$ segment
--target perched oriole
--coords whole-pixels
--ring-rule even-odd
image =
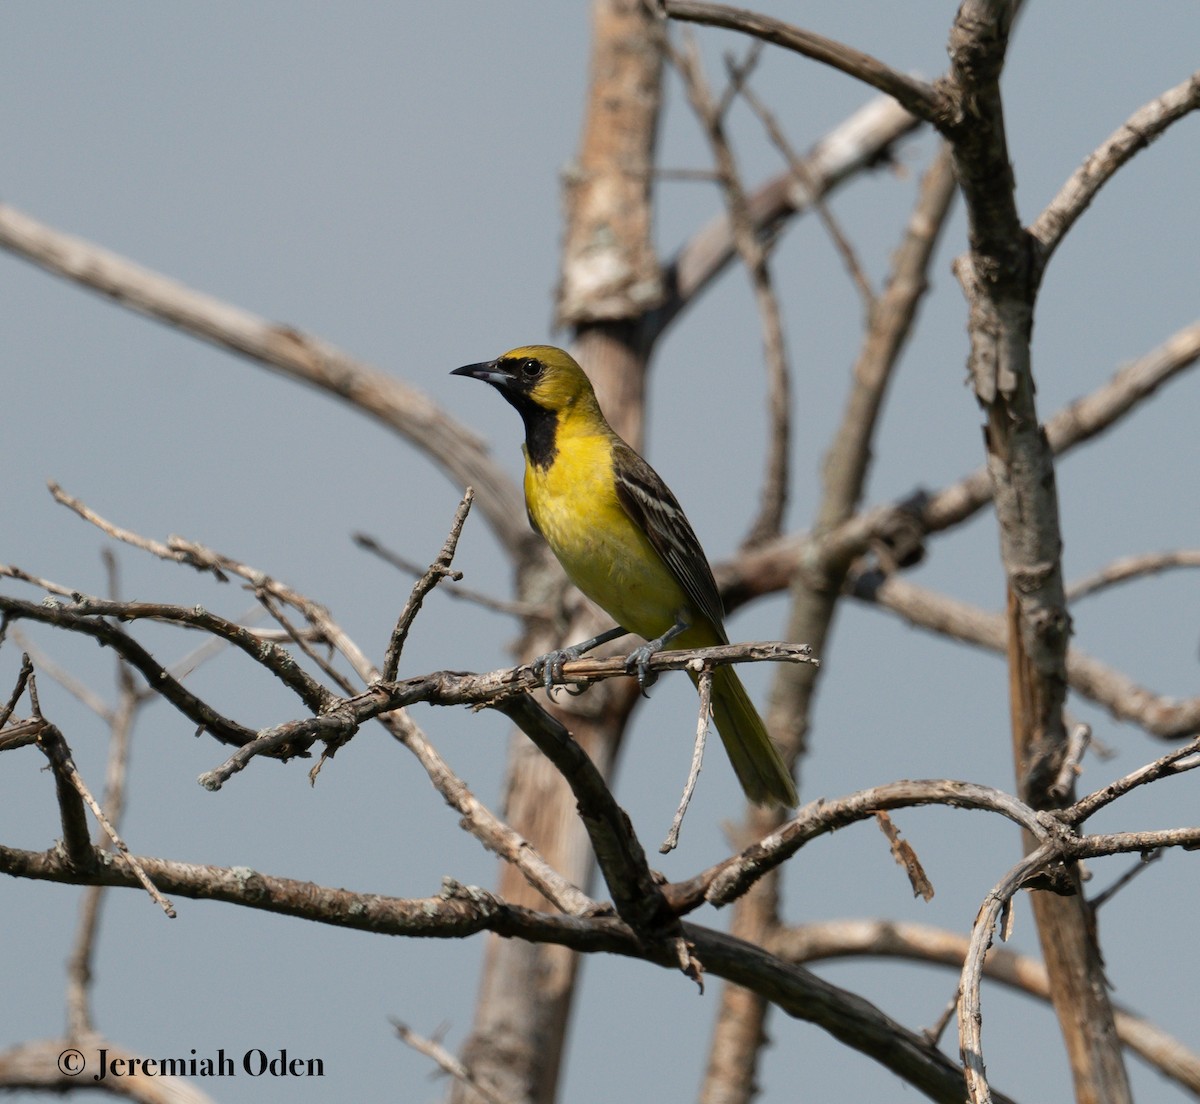
[[[727,643],[721,599],[706,557],[679,504],[657,473],[613,431],[602,414],[590,381],[572,357],[560,348],[539,345],[517,348],[492,361],[465,366],[453,372],[491,384],[521,415],[525,428],[525,498],[531,526],[543,536],[573,583],[617,621],[617,629],[540,659],[549,686],[564,663],[596,645],[631,631],[648,641],[628,657],[644,685],[648,657],[669,642],[684,650]],[[795,785],[733,666],[720,666],[713,671],[713,718],[739,781],[751,802],[797,805]]]

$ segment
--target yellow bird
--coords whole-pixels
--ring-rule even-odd
[[[719,593],[707,559],[678,502],[657,473],[613,431],[602,414],[591,383],[575,360],[560,348],[538,345],[516,348],[494,360],[460,367],[451,373],[488,382],[520,413],[525,427],[525,496],[530,523],[545,539],[573,583],[618,622],[615,630],[538,659],[548,686],[559,677],[563,663],[604,642],[632,632],[648,642],[629,655],[629,666],[646,685],[649,657],[669,643],[684,650],[728,643]],[[714,669],[712,702],[714,721],[743,790],[752,802],[794,807],[798,801],[794,783],[733,666]]]

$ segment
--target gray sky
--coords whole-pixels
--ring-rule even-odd
[[[560,232],[559,173],[576,149],[588,59],[584,4],[6,3],[0,7],[0,201],[260,315],[309,330],[419,387],[486,438],[516,475],[520,425],[492,392],[446,376],[455,366],[548,338]],[[266,570],[325,603],[366,650],[379,657],[409,583],[351,546],[358,529],[425,563],[440,549],[459,491],[403,442],[342,406],[0,255],[5,425],[0,437],[1,560],[95,594],[104,588],[99,534],[53,503],[44,486],[52,478],[111,520],[156,538],[179,532]],[[438,1100],[427,1061],[392,1039],[389,1015],[458,1046],[469,1027],[483,942],[391,941],[184,899],[169,922],[140,893],[107,896],[94,1013],[108,1036],[146,1055],[277,1050],[325,1059],[326,1082],[288,1084],[290,1099]],[[212,795],[194,782],[225,755],[164,705],[151,707],[137,730],[125,836],[136,853],[227,865],[402,897],[435,893],[443,876],[490,887],[496,869],[400,748],[367,729],[309,787],[306,764],[261,763]],[[1200,121],[1191,118],[1137,158],[1099,198],[1054,259],[1039,306],[1034,353],[1044,416],[1196,318]],[[895,778],[945,776],[1010,787],[1003,667],[993,658],[935,641],[872,611],[846,607],[827,657],[802,798],[840,794]],[[1031,221],[1082,159],[1134,110],[1196,67],[1197,13],[1191,2],[1029,4],[1009,57],[1006,112],[1022,217]],[[756,498],[764,404],[759,337],[744,275],[732,271],[662,344],[654,366],[647,453],[681,499],[714,561],[736,548]],[[1200,391],[1188,375],[1059,468],[1068,580],[1131,552],[1200,545],[1195,500]],[[914,811],[897,818],[939,891],[931,905],[915,902],[875,830],[863,826],[810,846],[790,864],[788,918],[887,916],[967,929],[983,895],[1019,854],[1013,832],[978,815]],[[563,1100],[692,1099],[717,1000],[679,977],[636,962],[588,961],[565,1073]],[[964,246],[961,214],[948,227],[919,331],[901,367],[877,450],[871,501],[947,484],[982,462],[978,412],[964,383],[965,318],[949,262]],[[816,222],[791,228],[775,262],[796,375],[793,529],[809,523],[819,460],[838,414],[861,329],[861,304]],[[1171,854],[1100,914],[1114,995],[1197,1046],[1193,975],[1181,981],[1175,947],[1191,946],[1196,860]],[[1179,573],[1116,590],[1075,610],[1076,643],[1164,694],[1195,694],[1198,604],[1195,578]],[[77,889],[0,881],[0,1047],[63,1030],[62,967],[76,919]],[[686,768],[695,697],[684,679],[664,680],[638,718],[616,792],[651,846],[665,833]],[[775,1016],[761,1079],[765,1103],[915,1095],[811,1026]],[[930,77],[942,71],[953,4],[819,3],[765,7]],[[985,1046],[995,1085],[1023,1100],[1064,1099],[1069,1081],[1048,1011],[992,990],[985,994]],[[415,628],[402,672],[501,667],[515,626],[492,612],[434,596]],[[849,79],[769,50],[754,83],[802,149],[871,96]],[[903,146],[899,170],[860,180],[832,205],[878,283],[933,145],[926,136]],[[955,976],[897,965],[838,963],[819,969],[916,1029],[934,1023],[954,992]],[[498,807],[508,729],[497,717],[423,709],[415,717],[484,801]],[[60,835],[51,779],[30,749],[0,761],[0,842],[40,850]],[[916,579],[992,609],[1003,597],[991,519],[936,542]],[[721,824],[741,814],[735,780],[716,753],[710,756],[678,852],[658,864],[670,877],[684,877],[724,854]],[[239,613],[252,605],[245,593],[120,549],[125,594]],[[248,724],[293,717],[293,702],[231,655],[196,672],[196,688]],[[1161,753],[1162,746],[1074,701],[1114,759],[1091,758],[1082,785],[1092,789]],[[41,699],[98,789],[106,750],[103,726],[45,678]],[[1168,826],[1195,819],[1187,777],[1128,800],[1095,828]],[[718,209],[710,186],[680,182],[664,188],[656,235],[665,256]],[[510,580],[480,514],[469,520],[457,560],[470,585],[505,597]],[[662,144],[664,166],[707,167],[707,155],[673,85]],[[111,659],[90,645],[38,632],[36,642],[108,695]],[[785,607],[774,599],[732,618],[733,638],[778,638]],[[743,110],[736,133],[751,182],[779,167]],[[242,1076],[203,1086],[228,1104],[269,1099],[278,1089]],[[1131,1061],[1139,1101],[1183,1098]],[[147,646],[169,661],[194,643],[174,632],[145,632]],[[701,31],[711,73],[737,39]],[[0,696],[16,676],[18,648],[0,650]],[[1023,903],[1013,945],[1036,946]],[[1114,859],[1093,871],[1101,887],[1129,866]],[[770,673],[755,669],[746,680],[762,703]]]

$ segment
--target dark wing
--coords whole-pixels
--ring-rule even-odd
[[[618,500],[629,517],[646,535],[661,558],[676,578],[691,602],[716,631],[722,641],[727,642],[723,622],[723,607],[713,574],[700,544],[678,502],[661,478],[636,452],[623,442],[617,440],[613,447],[613,469]]]

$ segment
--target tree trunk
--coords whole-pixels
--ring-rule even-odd
[[[652,169],[661,93],[660,27],[639,0],[595,0],[591,77],[580,156],[565,180],[567,223],[558,305],[559,322],[575,327],[575,351],[591,377],[609,422],[636,448],[642,436],[646,358],[641,320],[661,299],[662,283],[651,240]],[[491,938],[488,943],[473,1030],[463,1055],[473,1074],[514,1104],[549,1104],[556,1098],[577,973],[577,956],[562,947]],[[519,732],[512,740],[505,818],[512,827],[533,842],[556,870],[586,890],[594,878],[594,861],[569,788]],[[610,682],[593,688],[579,701],[564,697],[554,710],[606,776],[610,776],[628,716],[637,699],[633,687]],[[524,601],[561,599],[561,570],[546,557],[521,566],[519,590]],[[510,902],[544,909],[545,903],[509,864],[501,863],[499,893]],[[531,632],[522,648],[527,659],[569,642]],[[449,1097],[456,1104],[469,1104],[476,1094],[456,1082]],[[591,634],[576,621],[580,639]]]

